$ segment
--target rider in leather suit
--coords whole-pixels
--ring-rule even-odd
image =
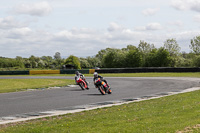
[[[78,71],[75,72],[76,76],[75,74],[75,81],[77,85],[78,83],[76,81],[77,78],[80,77],[86,82],[86,80],[83,74],[82,73],[78,73],[80,72]]]
[[[97,71],[96,73],[95,71],[93,75],[94,75],[94,78],[93,79],[95,87],[97,88],[97,86],[95,84],[95,79],[99,78],[106,83],[109,88],[110,88],[110,87],[107,82],[102,76],[98,75]]]

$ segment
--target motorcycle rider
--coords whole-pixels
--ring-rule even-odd
[[[87,84],[87,82],[83,74],[78,71],[75,72],[76,76],[75,74],[75,81],[77,85],[78,83],[76,81],[78,77],[82,77],[80,78],[83,79]]]
[[[94,78],[93,79],[95,87],[97,88],[96,84],[95,83],[95,79],[98,79],[99,78],[107,84],[108,88],[110,88],[110,87],[105,79],[96,72],[94,72],[93,76],[94,74]]]

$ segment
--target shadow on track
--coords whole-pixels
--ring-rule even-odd
[[[68,91],[83,91],[85,90],[78,89],[74,90],[76,89],[73,89],[69,90],[65,90]]]
[[[102,96],[102,94],[85,94],[83,95],[94,96]]]

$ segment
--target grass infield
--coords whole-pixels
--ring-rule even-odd
[[[28,89],[45,88],[56,86],[65,86],[70,84],[74,84],[74,80],[66,79],[0,79],[0,93],[5,93],[12,92],[23,91]]]

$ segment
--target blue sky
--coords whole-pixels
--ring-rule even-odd
[[[7,0],[5,1],[1,1],[0,10],[0,56],[15,58],[16,56],[29,57],[32,55],[40,57],[43,56],[53,56],[56,52],[60,52],[62,57],[65,58],[71,55],[82,57],[92,56],[98,53],[99,50],[107,48],[124,48],[129,44],[137,46],[141,40],[154,45],[158,48],[163,46],[163,42],[167,39],[175,38],[181,48],[181,51],[190,52],[190,40],[200,35],[200,0],[167,0],[163,1],[159,0],[90,0],[48,0],[44,1],[38,0]]]

